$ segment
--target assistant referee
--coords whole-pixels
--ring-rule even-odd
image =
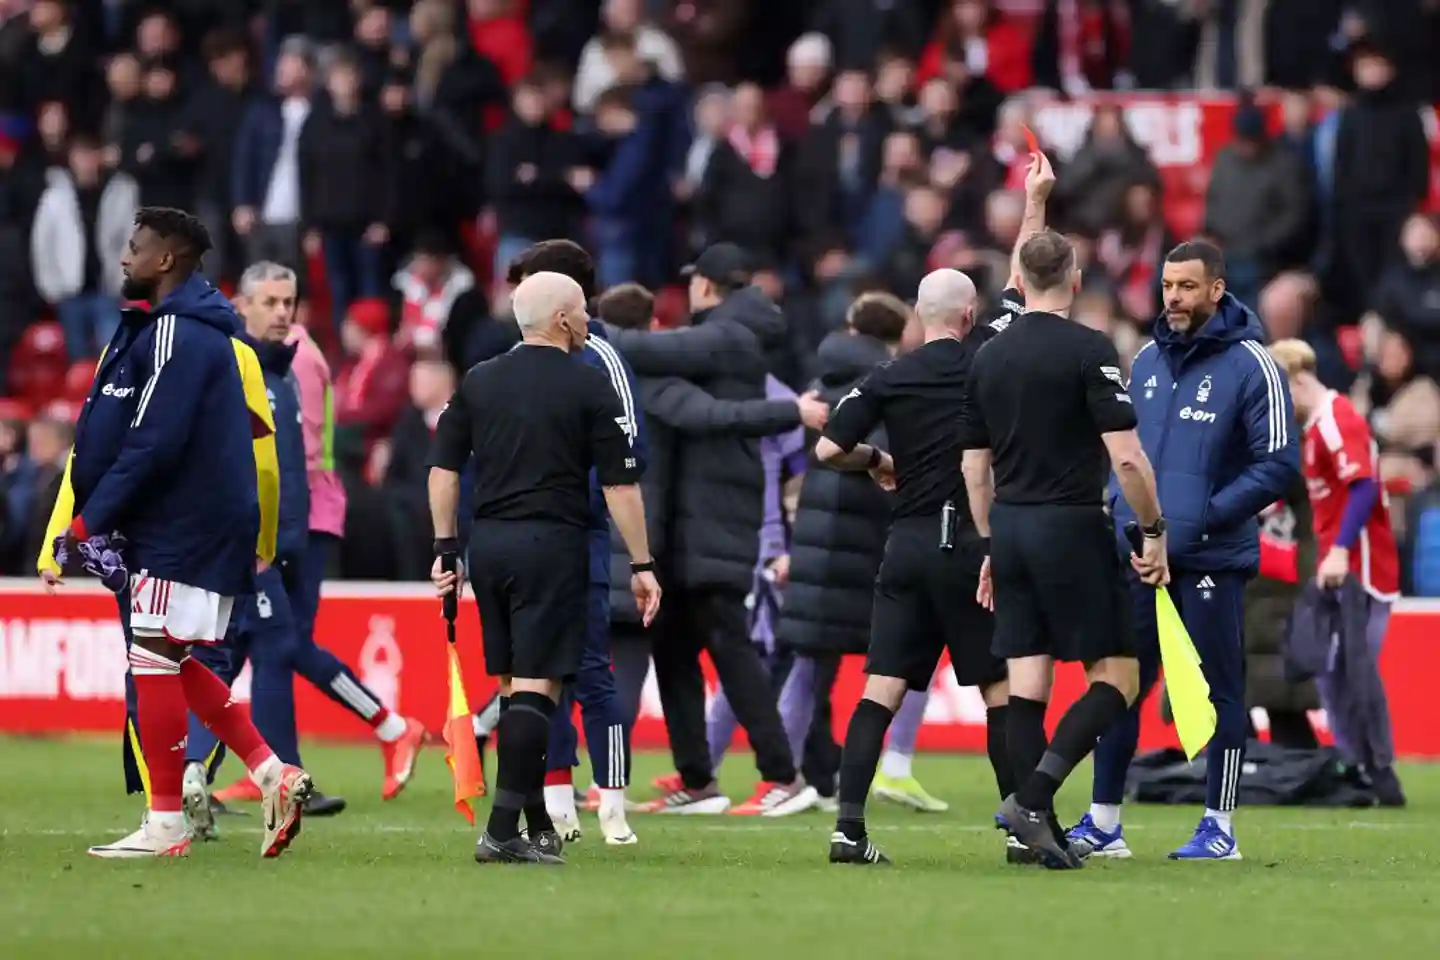
[[[864,694],[850,721],[845,738],[838,791],[838,817],[828,853],[831,863],[886,864],[890,859],[867,838],[863,808],[882,752],[886,730],[908,689],[927,690],[942,650],[948,648],[958,684],[979,687],[987,707],[987,746],[1002,798],[1014,791],[1005,746],[1005,664],[991,653],[992,615],[975,600],[985,549],[974,527],[958,468],[962,454],[954,426],[961,415],[972,356],[989,335],[974,331],[976,292],[973,282],[958,270],[940,269],[926,276],[919,285],[915,309],[924,329],[924,345],[881,365],[840,400],[816,449],[817,458],[840,470],[869,470],[883,486],[896,487],[892,524],[875,586]],[[888,454],[861,441],[883,424],[892,451]]]
[[[1132,702],[1138,690],[1138,668],[1126,586],[1114,544],[1113,527],[1101,504],[1112,462],[1124,496],[1137,513],[1145,535],[1144,556],[1131,559],[1144,581],[1157,584],[1168,581],[1165,536],[1153,472],[1136,433],[1136,416],[1124,384],[1115,347],[1107,337],[1066,318],[1081,280],[1073,249],[1061,234],[1045,230],[1026,241],[1017,252],[1017,279],[1027,309],[977,353],[971,372],[971,393],[960,423],[964,475],[977,530],[991,541],[977,599],[995,609],[994,652],[1007,660],[1009,685],[1007,741],[1016,789],[996,814],[1051,869],[1080,867],[1080,854],[1068,847],[1052,808],[1060,784]],[[1055,660],[1084,662],[1090,684],[1086,693],[1065,713],[1047,749],[1044,722]]]
[[[563,684],[577,673],[585,643],[591,512],[589,470],[596,469],[610,513],[632,558],[632,590],[647,626],[658,611],[661,593],[649,553],[639,479],[641,469],[625,412],[607,376],[571,354],[582,349],[588,330],[584,293],[575,281],[558,273],[540,272],[525,279],[514,291],[513,306],[523,341],[510,351],[473,367],[439,418],[432,452],[429,491],[437,557],[431,575],[441,595],[463,588],[465,570],[445,572],[458,553],[457,526],[460,474],[473,452],[476,462],[475,515],[470,544],[470,576],[482,620],[487,673],[501,678],[501,693],[510,699],[498,725],[496,790],[489,822],[474,852],[478,862],[560,864],[564,858],[521,837],[518,824],[523,810],[532,839],[554,830],[542,800],[549,726]]]

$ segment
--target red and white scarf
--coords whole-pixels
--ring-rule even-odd
[[[750,168],[753,173],[763,179],[767,179],[773,176],[778,165],[779,139],[773,126],[766,126],[753,133],[736,124],[731,127],[727,139],[731,146]]]

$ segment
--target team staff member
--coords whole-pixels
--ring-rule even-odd
[[[1136,355],[1130,377],[1141,442],[1155,465],[1160,499],[1167,511],[1170,555],[1176,576],[1169,590],[1200,656],[1217,714],[1217,729],[1208,749],[1206,810],[1190,841],[1169,855],[1180,860],[1239,860],[1232,824],[1248,731],[1244,680],[1244,589],[1259,570],[1258,514],[1282,496],[1299,477],[1299,455],[1291,396],[1284,377],[1264,347],[1265,332],[1257,316],[1225,290],[1223,255],[1213,245],[1193,241],[1176,246],[1167,256],[1161,279],[1166,311],[1155,321],[1155,340]],[[1139,740],[1138,708],[1107,734],[1095,750],[1093,807],[1069,835],[1100,855],[1125,856],[1128,852],[1119,826],[1125,778]],[[1155,681],[1159,658],[1153,594],[1131,579],[1141,664],[1141,699]],[[1136,517],[1124,503],[1114,504],[1117,529]]]
[[[959,470],[961,449],[954,425],[962,410],[974,345],[962,342],[974,324],[976,293],[973,282],[958,270],[942,269],[927,275],[920,283],[915,311],[924,328],[925,345],[880,367],[843,397],[816,448],[816,458],[840,470],[869,471],[882,486],[896,489],[892,524],[875,586],[865,691],[849,723],[841,762],[837,822],[828,853],[831,863],[874,864],[890,861],[866,836],[864,802],[875,775],[886,731],[907,690],[927,690],[943,648],[948,648],[958,684],[979,686],[987,706],[987,745],[1002,799],[1013,791],[1004,739],[1005,664],[991,654],[992,616],[976,600],[985,548],[971,521]],[[893,453],[887,453],[861,441],[882,424]]]
[[[460,473],[474,452],[476,478],[471,577],[482,622],[487,672],[498,677],[509,703],[498,724],[496,790],[489,823],[474,852],[478,862],[561,864],[564,858],[523,839],[518,829],[522,809],[532,838],[554,834],[542,793],[550,724],[563,683],[577,675],[585,644],[589,578],[590,468],[596,469],[611,516],[628,545],[632,559],[632,590],[648,624],[659,610],[660,592],[648,550],[638,464],[627,428],[627,415],[606,374],[575,361],[570,354],[583,349],[588,332],[584,292],[574,280],[553,272],[537,272],[520,283],[512,299],[523,342],[515,349],[473,367],[440,418],[434,443],[429,489],[437,556],[432,576],[441,595],[461,589],[465,570],[445,571],[458,555],[457,525]]]
[[[959,432],[968,500],[978,532],[992,550],[980,573],[978,600],[996,612],[993,652],[1008,661],[1009,696],[1006,737],[1016,792],[1004,801],[997,817],[1051,869],[1080,867],[1079,852],[1068,847],[1053,812],[1053,799],[1061,783],[1133,701],[1139,683],[1127,598],[1102,498],[1110,460],[1146,532],[1144,555],[1131,560],[1149,583],[1167,579],[1164,530],[1152,472],[1135,430],[1135,414],[1123,385],[1115,348],[1108,338],[1066,318],[1081,281],[1073,250],[1066,238],[1047,230],[1027,240],[1018,251],[1018,284],[1028,309],[977,352]],[[1047,748],[1044,721],[1056,660],[1085,663],[1090,688],[1066,713]]]

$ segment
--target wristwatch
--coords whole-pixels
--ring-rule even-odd
[[[1164,535],[1167,529],[1167,523],[1163,516],[1155,521],[1152,525],[1141,527],[1141,531],[1144,537],[1148,539],[1157,539]]]
[[[652,559],[639,562],[631,561],[630,566],[632,574],[651,572],[655,571],[655,561]]]

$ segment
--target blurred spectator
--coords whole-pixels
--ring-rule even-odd
[[[37,145],[41,160],[46,168],[63,168],[68,162],[68,144],[72,133],[79,132],[72,123],[70,110],[62,101],[48,101],[39,106],[36,126],[39,136]]]
[[[59,0],[34,0],[29,13],[30,40],[23,58],[18,79],[24,103],[35,109],[42,103],[53,101],[65,103],[75,114],[76,127],[89,130],[97,129],[104,103],[104,85],[95,61],[95,51],[88,49],[80,34],[74,28],[74,20],[68,4]]]
[[[860,239],[855,251],[864,272],[869,273],[883,268],[895,247],[900,243],[906,232],[906,198],[909,187],[924,181],[927,171],[920,141],[915,134],[907,131],[897,131],[886,138],[883,149],[881,170],[876,189],[870,200],[860,232]]]
[[[403,353],[392,343],[389,306],[381,299],[362,299],[354,302],[341,327],[341,345],[349,361],[335,381],[336,425],[357,430],[363,442],[364,458],[367,463],[373,446],[388,436],[405,405],[409,365]]]
[[[894,245],[884,272],[890,290],[914,290],[923,276],[931,270],[931,252],[939,238],[947,211],[945,195],[939,189],[923,181],[906,188],[904,196],[904,224],[899,241]]]
[[[786,83],[770,93],[767,100],[766,110],[781,138],[789,143],[801,141],[809,129],[811,115],[824,96],[833,63],[832,46],[823,33],[813,32],[801,36],[789,48],[786,58]]]
[[[812,23],[812,28],[828,37],[832,44],[835,65],[839,70],[869,69],[876,63],[882,50],[889,49],[901,51],[911,56],[917,55],[924,41],[925,27],[919,12],[919,5],[888,0],[821,0]]]
[[[107,165],[114,166],[120,162],[120,152],[118,147],[128,123],[143,90],[143,72],[140,60],[131,53],[123,52],[111,58],[106,69],[106,81],[109,99],[101,125],[101,134],[107,144]]]
[[[362,78],[358,62],[346,52],[332,58],[325,81],[328,98],[317,105],[305,123],[298,143],[300,221],[306,231],[303,244],[309,256],[322,252],[331,293],[333,321],[338,327],[353,300],[382,295],[382,250],[388,239],[392,208],[390,164],[392,149],[386,138],[387,129],[378,109],[362,100]]]
[[[601,15],[604,33],[591,38],[584,46],[574,80],[573,101],[575,108],[582,113],[592,112],[600,95],[621,82],[604,50],[603,37],[607,35],[633,35],[638,58],[651,64],[661,77],[672,83],[684,80],[685,74],[678,46],[665,31],[645,21],[642,0],[605,0]]]
[[[494,276],[502,278],[509,263],[531,244],[546,238],[576,238],[584,208],[573,184],[586,185],[592,172],[585,170],[580,142],[573,133],[556,129],[538,79],[532,77],[519,81],[512,94],[511,115],[492,141],[487,162],[486,192],[495,212],[499,237],[495,252]]]
[[[355,22],[353,51],[361,73],[364,99],[369,102],[375,102],[393,67],[392,35],[396,24],[391,10],[382,3],[372,3],[359,13]]]
[[[1176,242],[1166,226],[1161,207],[1158,183],[1133,183],[1124,193],[1116,225],[1101,234],[1096,251],[1096,259],[1128,316],[1146,326],[1160,312],[1160,280],[1163,259]]]
[[[1146,152],[1133,138],[1119,106],[1103,105],[1096,108],[1082,145],[1064,169],[1064,174],[1057,183],[1056,202],[1063,209],[1066,222],[1095,236],[1113,223],[1120,209],[1123,196],[1133,183],[1158,183],[1158,171]]]
[[[426,577],[433,559],[431,527],[427,487],[429,450],[439,417],[455,390],[455,374],[447,363],[435,361],[419,361],[411,369],[409,375],[409,404],[400,415],[388,440],[376,446],[376,452],[384,451],[379,458],[372,454],[372,465],[378,467],[382,458],[385,466],[371,482],[380,482],[387,497],[394,527],[399,577],[416,581]]]
[[[1195,61],[1200,48],[1205,17],[1213,12],[1213,5],[1207,0],[1130,0],[1130,35],[1142,40],[1130,44],[1127,65],[1133,87],[1144,90],[1173,89],[1193,80],[1196,74]]]
[[[1225,251],[1227,289],[1245,304],[1254,304],[1263,285],[1283,266],[1286,255],[1295,249],[1307,221],[1310,204],[1304,172],[1291,152],[1279,147],[1267,136],[1264,113],[1254,103],[1243,103],[1235,113],[1232,142],[1221,150],[1212,167],[1205,208],[1204,231],[1220,243]]]
[[[701,90],[695,102],[692,121],[693,135],[680,168],[680,175],[675,185],[675,197],[683,203],[694,199],[709,170],[718,147],[725,142],[732,120],[732,101],[729,89],[716,83]],[[706,246],[701,229],[702,239],[694,245],[698,248]]]
[[[196,213],[206,225],[214,246],[207,258],[207,274],[213,279],[238,277],[246,265],[241,263],[240,246],[231,219],[230,198],[237,135],[253,95],[248,47],[244,35],[230,32],[218,32],[206,38],[203,51],[208,70],[207,75],[197,82],[189,97],[181,129],[199,149],[200,167],[196,190]]]
[[[1113,89],[1118,72],[1128,60],[1129,20],[1126,0],[1046,0],[1032,51],[1034,84],[1074,96],[1096,90]]]
[[[797,161],[794,196],[800,249],[804,265],[819,283],[827,283],[839,279],[848,266],[849,250],[878,178],[883,144],[894,124],[887,110],[875,108],[867,74],[860,70],[844,70],[836,79],[829,111],[810,130]]]
[[[1404,100],[1394,86],[1395,69],[1387,54],[1373,45],[1361,44],[1352,51],[1352,69],[1357,89],[1352,103],[1341,110],[1334,148],[1333,207],[1326,218],[1328,262],[1327,294],[1340,304],[1343,319],[1353,319],[1365,308],[1368,293],[1379,280],[1382,271],[1396,253],[1402,224],[1426,197],[1429,184],[1429,148],[1415,103]]]
[[[43,416],[29,424],[26,434],[26,460],[30,467],[27,478],[30,494],[27,508],[16,520],[24,525],[18,531],[18,556],[12,569],[30,570],[46,536],[52,506],[58,497],[75,430],[70,422]]]
[[[1032,66],[1030,60],[1030,37],[1010,17],[997,11],[992,0],[947,0],[933,36],[920,58],[917,80],[923,84],[946,73],[947,61],[962,64],[968,75],[985,81],[1005,94],[1022,92],[1032,86]]]
[[[4,563],[7,569],[13,568],[18,558],[19,541],[23,538],[36,490],[36,468],[25,455],[25,424],[20,420],[4,419],[0,421],[0,563]]]
[[[464,169],[462,160],[429,117],[416,110],[412,92],[403,75],[397,72],[387,76],[380,92],[380,103],[386,127],[385,137],[391,145],[389,193],[393,199],[389,227],[392,238],[391,250],[409,250],[420,235],[435,232],[449,233],[454,231],[457,213],[463,215],[470,212],[470,198],[477,192],[463,181]]]
[[[1315,351],[1317,360],[1317,376],[1327,387],[1344,392],[1348,391],[1355,378],[1355,372],[1341,353],[1334,337],[1334,318],[1321,296],[1319,284],[1313,274],[1291,271],[1280,274],[1262,290],[1255,306],[1271,342],[1292,338],[1305,339]]]
[[[201,149],[198,138],[184,130],[183,102],[178,93],[176,68],[170,61],[156,60],[145,66],[142,82],[142,95],[126,112],[120,136],[120,169],[133,177],[138,185],[141,205],[189,209],[194,206],[196,161]]]
[[[715,82],[730,84],[737,80],[733,50],[743,36],[752,0],[673,0],[673,6],[664,26],[681,49],[685,75],[691,83],[697,85]],[[638,0],[625,0],[634,4]]]
[[[1350,396],[1356,410],[1368,418],[1382,453],[1402,453],[1428,456],[1431,449],[1440,437],[1440,390],[1435,380],[1415,371],[1410,345],[1399,332],[1392,330],[1383,333],[1375,360],[1358,378]]]
[[[1414,214],[1406,222],[1401,235],[1402,259],[1387,269],[1373,298],[1373,311],[1367,318],[1402,334],[1414,349],[1416,370],[1431,378],[1440,380],[1440,230],[1433,216]]]
[[[456,301],[476,288],[475,274],[457,258],[443,235],[432,233],[420,236],[410,259],[392,276],[391,285],[402,297],[400,326],[396,338],[397,346],[428,356],[455,355],[466,342],[468,331],[448,328]],[[379,323],[372,306],[361,312],[360,330],[378,330]],[[353,307],[347,326],[355,324],[357,316]],[[389,322],[387,309],[385,323]]]
[[[531,71],[533,51],[531,37],[525,22],[523,6],[518,0],[467,0],[466,5],[468,14],[467,33],[474,50],[495,66],[503,83],[510,87]]]
[[[415,94],[418,107],[429,116],[452,149],[477,168],[482,163],[483,147],[479,134],[483,130],[496,128],[503,119],[505,88],[499,72],[492,61],[482,56],[469,44],[460,42],[454,7],[448,0],[419,0],[411,10],[410,31],[414,48]]]
[[[123,278],[120,264],[132,232],[134,215],[139,203],[139,187],[127,173],[106,171],[101,148],[97,140],[81,135],[72,139],[68,169],[50,169],[32,229],[30,247],[32,275],[40,295],[53,306],[64,332],[67,352],[72,361],[96,356],[119,324],[118,297]]]
[[[148,67],[159,62],[169,62],[177,74],[177,81],[183,82],[187,89],[191,81],[197,79],[195,65],[188,60],[188,51],[182,46],[180,30],[170,13],[162,9],[151,8],[144,11],[134,31],[136,54],[142,63]]]
[[[236,137],[232,174],[233,226],[244,242],[247,261],[272,260],[303,274],[300,244],[300,222],[302,210],[299,148],[301,137],[312,112],[311,48],[304,38],[292,37],[282,43],[275,69],[274,93],[248,106]]]
[[[766,115],[763,93],[754,84],[743,84],[737,88],[731,105],[733,119],[719,143],[715,143],[705,168],[704,179],[695,204],[695,220],[704,246],[722,241],[737,244],[762,263],[773,264],[783,261],[789,232],[790,193],[795,187],[790,169],[790,150]]]
[[[888,110],[894,124],[905,124],[916,106],[915,87],[915,65],[913,60],[893,51],[884,51],[875,69],[874,94],[878,106]]]
[[[1338,35],[1343,39],[1342,13],[1349,4],[1346,0],[1268,0],[1264,10],[1263,39],[1266,86],[1284,89],[1302,89],[1330,80],[1336,65],[1332,44]]]
[[[30,247],[32,222],[45,184],[43,167],[24,152],[25,119],[13,116],[0,116],[0,387],[8,371],[9,348],[33,319],[34,297],[30,272]]]

